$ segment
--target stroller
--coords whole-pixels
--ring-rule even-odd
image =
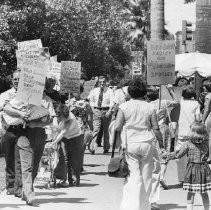
[[[56,188],[57,184],[57,179],[64,180],[68,179],[67,178],[67,169],[64,158],[63,151],[61,147],[61,144],[59,144],[57,149],[54,149],[52,143],[52,141],[48,141],[45,146],[43,154],[41,161],[41,165],[40,170],[41,176],[44,181],[47,181],[47,188],[49,188],[51,187],[51,183],[53,183],[53,187]]]

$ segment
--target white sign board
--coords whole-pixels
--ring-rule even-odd
[[[143,55],[143,51],[132,51],[131,54],[133,58],[132,67],[132,75],[142,75],[142,67]]]
[[[63,93],[78,93],[80,92],[80,88],[81,70],[81,62],[67,61],[61,61],[61,74],[60,85],[61,83],[60,92]]]
[[[28,50],[29,51],[33,49],[38,49],[43,47],[42,44],[41,39],[35,39],[37,40],[32,40],[20,42],[18,42],[18,50],[22,51],[22,50],[24,51]]]
[[[19,101],[29,104],[33,104],[39,106],[41,105],[41,100],[42,100],[46,77],[47,75],[47,71],[50,66],[49,65],[49,61],[46,57],[42,57],[40,56],[37,60],[28,58],[24,58],[22,63],[21,70],[20,78],[18,86],[18,92],[17,90],[16,100]]]
[[[51,62],[51,67],[47,73],[47,78],[55,78],[57,81],[57,85],[61,84],[60,83],[61,75],[61,63],[57,62]]]
[[[147,44],[147,84],[150,85],[159,85],[174,84],[175,80],[175,41],[170,40],[167,40],[163,41],[149,41]]]

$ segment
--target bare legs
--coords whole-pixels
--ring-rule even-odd
[[[188,192],[187,197],[187,210],[193,210],[193,205],[194,201],[195,193]],[[207,193],[202,193],[201,195],[203,203],[204,209],[205,210],[209,210],[209,197]]]

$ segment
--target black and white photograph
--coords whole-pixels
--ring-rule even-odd
[[[0,210],[7,210],[191,210],[209,210],[211,205],[209,197],[211,193],[211,0],[0,0]]]

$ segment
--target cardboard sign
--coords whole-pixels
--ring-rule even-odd
[[[132,51],[131,54],[133,58],[132,67],[132,75],[142,75],[142,69],[143,55],[143,51]]]
[[[56,79],[57,83],[56,84],[60,86],[61,72],[61,63],[55,62],[51,62],[51,67],[47,73],[47,78],[52,78]]]
[[[40,56],[37,60],[28,58],[24,58],[21,67],[21,71],[17,94],[16,96],[16,100],[19,101],[29,104],[40,106],[43,95],[43,93],[45,85],[45,80],[47,75],[47,71],[50,66],[49,65],[49,61],[50,60],[45,57]]]
[[[42,39],[35,39],[37,40],[32,40],[20,42],[18,42],[18,50],[23,51],[21,50],[25,51],[27,50],[29,51],[33,49],[38,49],[43,47],[41,40]]]
[[[167,40],[163,41],[149,41],[147,44],[147,81],[148,85],[159,85],[174,84],[175,78],[175,41],[170,40]]]
[[[81,70],[81,62],[67,61],[61,61],[61,77],[60,81],[61,85],[60,90],[61,93],[80,93],[80,88]]]
[[[21,69],[21,65],[24,59],[24,58],[37,59],[38,59],[39,56],[48,57],[46,58],[50,57],[49,48],[45,47],[46,48],[36,48],[29,50],[16,50],[17,66],[18,69]]]
[[[89,81],[85,81],[84,86],[84,90],[82,94],[81,93],[81,98],[84,99],[86,99],[88,96],[91,90],[94,89],[95,86],[97,81],[95,80],[91,80]]]

